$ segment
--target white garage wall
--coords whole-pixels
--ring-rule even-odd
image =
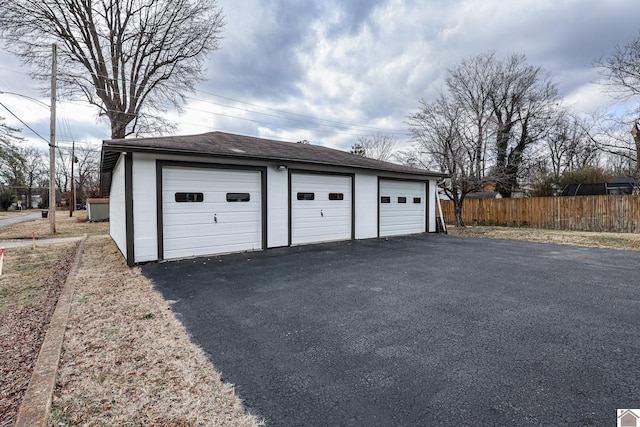
[[[121,154],[112,173],[109,208],[109,223],[110,235],[125,258],[127,258],[126,231],[126,217],[125,194],[125,170],[124,166],[125,160],[125,155]]]
[[[201,157],[179,157],[168,155],[133,153],[132,177],[135,263],[157,260],[156,173],[156,160],[175,160],[205,163],[228,164],[240,163],[246,166],[267,167],[267,247],[287,246],[289,239],[288,173],[277,171],[278,163],[272,162],[223,160],[219,159],[211,160]],[[355,239],[377,238],[378,228],[378,215],[377,174],[370,172],[356,172],[354,181],[355,209]],[[111,226],[111,234],[119,248],[126,257],[126,225],[124,191],[124,162],[122,157],[113,172],[110,208]],[[429,213],[428,232],[435,232],[435,218],[436,214],[435,193],[436,180],[429,180]],[[329,168],[288,164],[289,169],[300,168],[321,171],[346,172],[345,168]],[[397,177],[407,177],[402,174]]]
[[[376,238],[378,231],[377,190],[378,182],[377,175],[355,174],[355,239]]]
[[[429,202],[428,209],[428,232],[436,232],[436,214],[437,210],[436,199],[436,194],[437,180],[429,180],[428,193],[428,198]]]
[[[132,185],[133,201],[134,236],[134,252],[135,262],[144,262],[157,260],[157,228],[156,205],[157,201],[156,192],[156,156],[140,153],[133,153]]]
[[[288,171],[278,171],[275,166],[267,167],[267,248],[280,247],[288,245]]]

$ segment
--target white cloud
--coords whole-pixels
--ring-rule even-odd
[[[611,100],[595,82],[599,78],[592,66],[595,59],[608,53],[615,43],[623,43],[638,35],[637,17],[640,13],[640,3],[634,0],[522,0],[517,2],[462,0],[416,0],[360,1],[332,0],[263,2],[258,0],[219,0],[227,19],[221,50],[210,56],[207,81],[199,86],[200,91],[191,98],[183,114],[170,113],[169,117],[179,123],[179,133],[197,133],[218,130],[292,141],[303,139],[346,150],[362,135],[379,131],[395,133],[402,143],[406,143],[405,117],[417,107],[419,98],[433,98],[442,86],[447,70],[466,57],[494,50],[500,56],[516,52],[525,54],[531,64],[543,66],[558,83],[560,91],[576,109],[588,111],[610,105]],[[15,59],[1,54],[0,90],[13,90],[37,97],[36,87]],[[108,128],[96,119],[94,109],[74,113],[74,124],[84,136],[92,133],[96,140],[108,137]],[[16,108],[37,126],[43,119],[40,113],[30,115],[31,107]]]

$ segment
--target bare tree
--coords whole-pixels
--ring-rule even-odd
[[[99,192],[99,166],[100,162],[99,153],[100,152],[88,147],[76,148],[77,165],[77,183],[76,188],[77,196],[77,200],[85,204],[87,198],[97,196]]]
[[[640,35],[623,45],[618,45],[614,46],[613,51],[608,58],[601,58],[594,63],[599,69],[600,73],[605,79],[603,83],[610,93],[618,99],[627,100],[640,94]]]
[[[351,153],[374,159],[385,161],[391,160],[397,145],[397,141],[395,137],[385,134],[377,133],[370,136],[364,136],[358,137],[358,141],[351,149]]]
[[[449,71],[446,80],[447,88],[457,104],[461,107],[461,112],[466,118],[468,124],[465,129],[469,139],[475,147],[475,157],[476,164],[474,168],[477,180],[484,179],[488,140],[493,131],[491,126],[493,117],[492,113],[491,96],[494,90],[495,56],[493,52],[463,59],[460,64]]]
[[[530,165],[525,165],[528,159],[527,150],[542,140],[554,119],[554,106],[558,97],[556,86],[540,67],[528,65],[524,55],[513,54],[504,59],[497,58],[494,53],[487,53],[463,59],[460,64],[450,70],[446,79],[448,92],[461,108],[465,126],[466,139],[475,147],[474,157],[476,164],[474,168],[477,180],[490,179],[495,182],[496,188],[504,197],[509,197],[518,184],[518,179]],[[490,144],[489,139],[493,139],[494,143]]]
[[[603,83],[609,92],[617,99],[627,101],[640,95],[640,34],[636,37],[623,45],[616,45],[611,55],[607,59],[600,58],[595,64],[604,78]],[[610,140],[609,147],[615,154],[624,156],[635,164],[634,176],[640,179],[640,129],[638,125],[639,118],[636,113],[633,117],[627,117],[624,125],[632,137],[632,144],[628,143],[624,138],[614,138]],[[626,138],[630,137],[627,132]]]
[[[439,98],[431,103],[421,99],[419,111],[408,116],[408,123],[415,143],[412,155],[407,158],[407,163],[420,167],[428,167],[435,163],[441,171],[449,175],[448,179],[444,181],[442,187],[446,194],[454,203],[456,226],[465,227],[462,215],[462,209],[465,197],[470,192],[479,190],[482,184],[476,169],[480,164],[477,160],[478,152],[476,142],[473,138],[469,139],[465,135],[468,126],[464,121],[464,109],[461,105],[441,94]]]
[[[26,147],[21,149],[21,154],[24,161],[23,168],[24,168],[26,203],[27,208],[33,208],[33,203],[32,201],[34,188],[37,187],[39,182],[46,177],[48,169],[45,163],[45,153],[34,147]]]
[[[70,95],[82,95],[110,121],[112,138],[122,138],[135,133],[157,132],[167,128],[168,123],[157,114],[170,106],[178,108],[183,104],[185,93],[193,92],[194,84],[202,78],[204,57],[209,53],[218,49],[224,21],[222,13],[215,0],[0,0],[0,32],[7,49],[33,68],[34,76],[48,79],[51,61],[49,47],[52,41],[59,44],[59,81],[62,91]]]
[[[624,168],[616,168],[626,176],[640,178],[640,170],[638,166],[638,155],[640,152],[640,137],[636,116],[632,111],[627,113],[614,115],[601,113],[593,115],[590,119],[593,123],[588,130],[589,137],[599,151],[607,154],[611,163],[620,166],[624,165]]]
[[[4,122],[4,118],[0,117],[0,202],[2,209],[7,209],[15,199],[16,195],[24,189],[24,178],[23,167],[24,161],[18,144],[22,139],[16,135],[20,130],[7,126]]]
[[[601,151],[598,148],[594,140],[590,135],[595,123],[586,117],[579,117],[574,114],[567,112],[563,112],[559,114],[557,119],[548,133],[546,140],[546,155],[551,165],[552,176],[556,181],[566,172],[584,168],[588,166],[597,166]]]
[[[362,145],[358,142],[353,145],[350,150],[350,153],[353,154],[363,157],[366,157],[366,150],[363,145]]]
[[[513,54],[504,61],[496,61],[495,66],[491,99],[496,128],[496,159],[493,173],[496,184],[496,190],[504,197],[510,197],[513,190],[517,185],[517,179],[525,157],[525,151],[531,146],[541,141],[555,120],[554,107],[558,99],[557,87],[541,67],[528,65],[524,55]]]
[[[55,174],[56,188],[62,193],[66,192],[70,190],[71,176],[70,172],[71,166],[71,151],[69,150],[57,148],[57,152],[58,156],[56,157]]]

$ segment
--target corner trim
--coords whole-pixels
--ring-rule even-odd
[[[125,178],[124,176],[125,184],[125,201],[126,223],[126,234],[127,264],[130,268],[135,265],[134,217],[133,208],[134,203],[133,200],[133,185],[132,180],[133,160],[133,156],[131,152],[127,152],[125,155]]]

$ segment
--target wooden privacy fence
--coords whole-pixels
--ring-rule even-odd
[[[463,205],[463,219],[466,225],[526,226],[544,228],[589,231],[640,232],[640,195],[617,196],[605,195],[603,196],[546,197],[537,198],[465,199]],[[453,201],[442,201],[443,215],[447,224],[455,224]]]

